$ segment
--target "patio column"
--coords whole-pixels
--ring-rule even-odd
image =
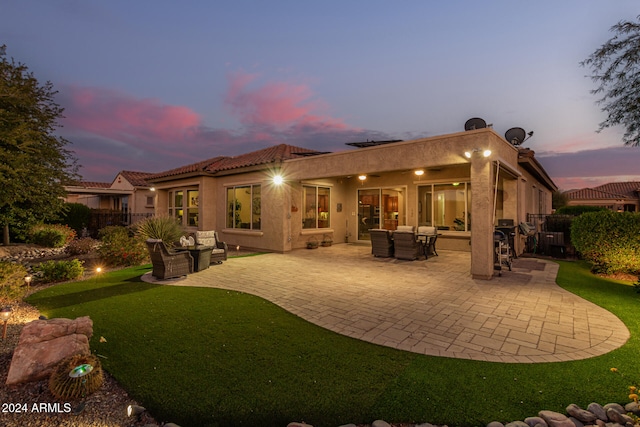
[[[494,259],[494,248],[493,235],[494,231],[493,214],[493,163],[489,157],[486,158],[480,155],[472,155],[471,160],[470,176],[471,184],[471,211],[472,215],[471,228],[471,278],[488,280],[493,277]]]

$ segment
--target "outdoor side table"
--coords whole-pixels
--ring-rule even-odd
[[[208,268],[210,264],[213,247],[209,246],[196,246],[194,247],[189,247],[183,248],[189,251],[194,261],[194,272],[198,272]]]

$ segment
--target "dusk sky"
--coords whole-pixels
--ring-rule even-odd
[[[640,180],[640,147],[622,147],[622,127],[595,133],[604,116],[590,91],[595,86],[579,63],[613,35],[608,29],[620,20],[635,20],[640,13],[639,0],[422,1],[169,1],[1,0],[0,5],[0,44],[7,44],[7,56],[26,64],[41,82],[49,80],[59,92],[56,99],[66,112],[59,133],[71,142],[85,180],[110,182],[120,170],[158,172],[219,155],[235,155],[283,143],[325,151],[346,150],[345,143],[370,139],[410,139],[462,131],[466,119],[483,117],[500,135],[513,126],[536,132],[524,145],[532,149],[561,190],[624,180]]]

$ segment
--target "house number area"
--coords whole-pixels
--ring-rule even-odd
[[[31,404],[23,403],[2,403],[1,413],[71,413],[71,403],[54,403],[36,402]]]

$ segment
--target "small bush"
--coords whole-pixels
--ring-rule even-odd
[[[141,238],[131,235],[127,228],[118,226],[110,226],[102,229],[99,233],[101,244],[98,250],[101,257],[107,264],[115,266],[126,266],[139,265],[148,260],[148,252],[144,243]]]
[[[39,224],[31,228],[30,235],[30,242],[43,246],[51,248],[58,248],[63,247],[75,238],[76,234],[74,230],[65,225],[55,224]]]
[[[97,248],[99,244],[98,241],[89,237],[84,238],[76,239],[68,244],[65,251],[71,255],[78,255],[87,254],[91,252]]]
[[[39,265],[34,267],[34,271],[41,274],[41,279],[47,283],[71,280],[77,279],[83,276],[84,272],[83,262],[76,259],[73,260],[51,261],[44,262]]]
[[[603,211],[584,213],[573,220],[571,231],[571,240],[576,249],[584,258],[593,263],[592,272],[610,274],[619,272],[623,273],[636,274],[640,273],[640,214],[627,212],[618,213],[607,210]]]
[[[169,247],[180,240],[180,237],[184,235],[184,228],[177,222],[176,218],[165,216],[154,216],[141,221],[135,225],[136,234],[140,236],[143,240],[150,239],[160,239]]]
[[[21,287],[25,283],[24,279],[28,273],[24,266],[17,264],[8,262],[0,261],[0,303],[4,304],[19,301],[23,298],[26,292],[26,287]]]

